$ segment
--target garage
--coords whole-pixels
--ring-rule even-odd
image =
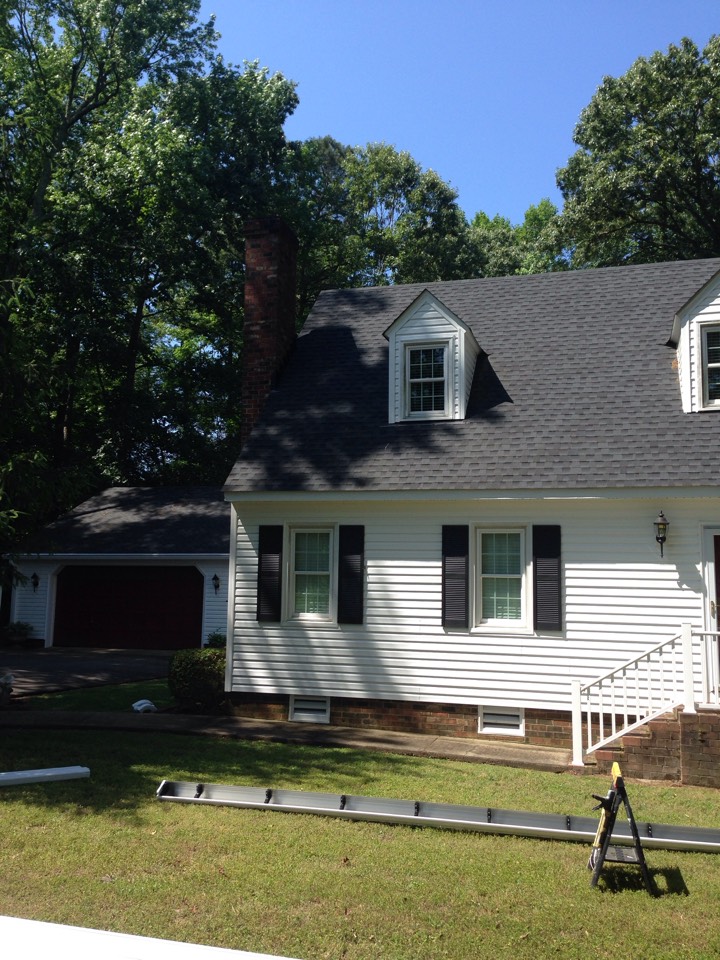
[[[107,488],[36,533],[17,553],[17,568],[20,576],[11,598],[10,619],[27,623],[32,629],[31,638],[47,646],[161,650],[200,647],[209,636],[226,633],[227,623],[230,512],[220,490],[210,487]]]
[[[163,650],[196,647],[202,631],[204,577],[195,566],[132,565],[68,565],[58,573],[56,583],[54,645],[61,647],[101,647],[105,648]]]

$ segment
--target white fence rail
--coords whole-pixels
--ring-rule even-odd
[[[665,641],[586,685],[574,680],[572,693],[573,765],[582,766],[584,756],[609,744],[663,714],[682,706],[686,712],[695,712],[696,702],[720,706],[720,662],[718,658],[718,633],[694,632],[689,624],[683,624],[680,634]],[[696,660],[703,665],[696,690],[694,664]]]

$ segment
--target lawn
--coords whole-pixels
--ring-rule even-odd
[[[305,789],[587,815],[594,803],[590,794],[607,792],[608,778],[581,777],[366,752],[169,735],[7,730],[0,748],[0,770],[79,764],[91,767],[90,779],[4,788],[0,794],[0,874],[0,913],[17,916],[317,960],[480,958],[708,958],[720,955],[720,856],[649,850],[646,856],[663,895],[653,901],[644,890],[636,868],[610,867],[601,888],[590,889],[586,845],[347,821],[322,817],[157,802],[153,795],[162,778]],[[710,789],[627,783],[636,818],[720,827],[720,793]]]

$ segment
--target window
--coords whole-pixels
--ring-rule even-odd
[[[524,572],[526,567],[523,530],[478,531],[478,621],[484,623],[511,621],[520,622],[524,620]]]
[[[321,618],[328,619],[331,615],[332,566],[331,531],[327,529],[313,529],[311,530],[293,530],[291,552],[292,563],[291,580],[291,615],[300,618]]]
[[[339,624],[362,624],[364,620],[364,526],[350,525],[285,528],[281,525],[260,525],[258,540],[257,597],[256,617],[259,622],[279,623],[284,617],[297,620],[335,621]]]
[[[447,375],[446,366],[447,350],[445,345],[439,346],[424,345],[408,347],[406,359],[408,415],[421,417],[432,416],[445,416],[447,407]]]
[[[702,326],[703,377],[703,406],[711,406],[720,405],[720,327]]]
[[[445,525],[442,529],[442,625],[449,630],[467,630],[471,622],[471,582],[475,582],[474,612],[473,619],[476,626],[526,630],[531,624],[535,631],[558,631],[562,629],[562,589],[561,528],[557,525],[534,525],[530,527],[477,529],[477,547],[471,559],[469,525]]]
[[[477,361],[481,348],[472,331],[464,321],[426,289],[397,317],[384,333],[388,341],[388,418],[391,424],[405,421],[465,419]]]

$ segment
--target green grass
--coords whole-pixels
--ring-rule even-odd
[[[167,680],[157,679],[122,684],[95,686],[33,696],[23,699],[28,707],[35,710],[94,711],[105,712],[130,711],[134,702],[143,699],[149,699],[160,709],[171,706],[174,702],[168,688]]]
[[[720,856],[648,850],[648,862],[664,895],[653,901],[642,888],[636,869],[611,867],[601,889],[590,889],[586,845],[337,820],[332,818],[157,802],[153,796],[162,778],[327,791],[565,813],[589,814],[593,793],[605,794],[609,780],[364,752],[182,736],[94,732],[6,731],[0,747],[0,770],[79,764],[91,767],[90,779],[4,788],[0,794],[0,913],[314,960],[522,958],[711,958],[720,954]],[[629,782],[628,791],[637,819],[720,826],[720,794],[713,790]]]

